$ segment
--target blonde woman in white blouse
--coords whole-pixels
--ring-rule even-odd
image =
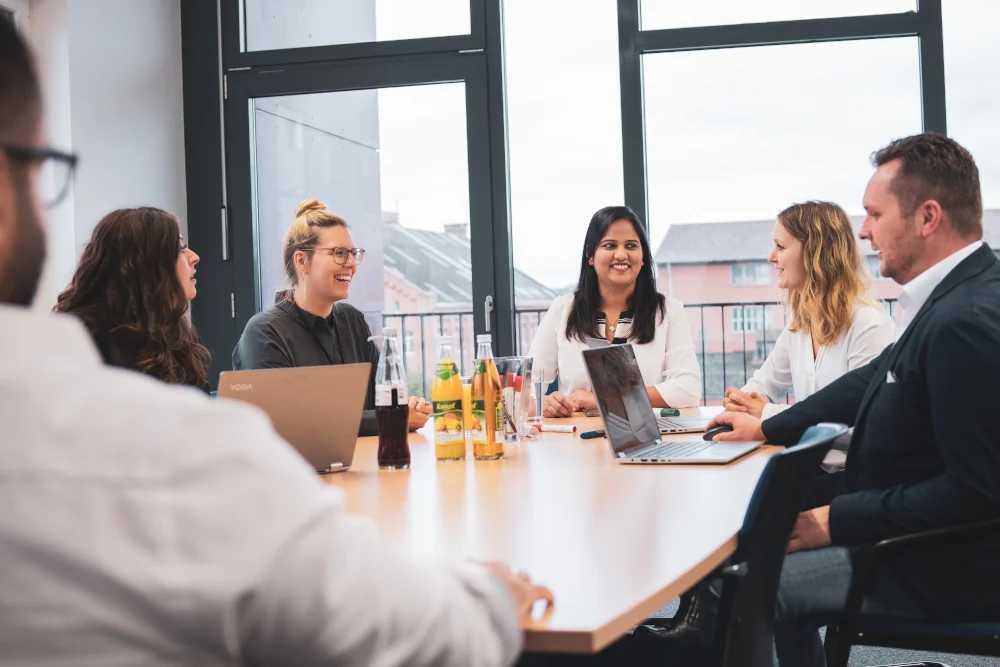
[[[646,234],[636,215],[626,206],[602,208],[594,214],[585,237],[579,282],[575,292],[557,298],[539,324],[529,354],[533,359],[533,375],[540,373],[550,381],[558,374],[558,390],[545,398],[544,417],[567,417],[580,410],[593,410],[597,407],[582,356],[588,338],[602,338],[614,343],[631,343],[651,402],[654,407],[691,407],[697,405],[701,390],[701,376],[689,327],[682,302],[657,293],[653,272],[654,264]]]
[[[774,249],[768,259],[778,270],[778,286],[786,291],[787,303],[791,311],[791,320],[776,340],[775,346],[763,365],[741,389],[728,388],[724,402],[725,409],[746,412],[760,419],[765,419],[788,406],[777,403],[791,388],[797,401],[804,399],[850,371],[867,364],[896,339],[895,324],[882,307],[866,294],[869,280],[849,217],[838,205],[827,202],[808,202],[793,205],[780,213],[774,229]]]

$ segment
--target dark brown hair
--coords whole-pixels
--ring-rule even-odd
[[[874,154],[871,161],[877,167],[899,159],[901,166],[890,187],[899,200],[903,216],[911,216],[922,203],[934,199],[948,216],[954,229],[962,239],[973,239],[982,237],[982,218],[983,212],[979,173],[972,155],[954,140],[936,133],[923,133],[894,141]]]
[[[92,333],[131,334],[145,343],[138,350],[137,369],[169,383],[207,386],[206,366],[209,356],[207,349],[199,343],[197,333],[185,316],[189,304],[177,275],[177,261],[182,248],[178,221],[169,213],[158,208],[142,207],[112,211],[96,225],[69,286],[59,297],[54,311],[77,315]]]
[[[597,332],[598,317],[601,309],[601,297],[596,270],[589,262],[612,224],[620,220],[626,220],[631,224],[642,248],[643,263],[636,280],[634,291],[628,303],[628,308],[634,311],[630,340],[640,344],[650,343],[655,337],[656,326],[666,316],[666,298],[657,291],[653,269],[655,265],[646,233],[636,214],[627,206],[609,206],[599,210],[593,215],[586,233],[578,284],[574,293],[574,301],[567,320],[565,335],[570,340],[576,339],[584,343],[587,337],[601,337]]]
[[[41,92],[33,61],[27,47],[10,21],[0,20],[0,141],[22,143],[26,143],[27,135],[41,119]]]

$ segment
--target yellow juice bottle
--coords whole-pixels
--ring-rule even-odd
[[[471,392],[473,456],[478,460],[504,458],[504,430],[501,383],[492,351],[490,334],[477,336],[477,352]]]
[[[450,343],[444,342],[439,345],[436,373],[432,389],[432,396],[434,427],[435,452],[437,460],[463,460],[465,456],[465,428],[463,422],[463,389]]]

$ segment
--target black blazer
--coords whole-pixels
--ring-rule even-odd
[[[240,370],[326,365],[334,363],[312,329],[316,324],[317,317],[300,310],[292,301],[279,295],[276,304],[271,308],[251,317],[233,352],[233,369]],[[370,341],[371,331],[361,311],[346,302],[339,302],[334,305],[330,320],[336,331],[340,357],[339,364],[370,362],[371,369],[359,436],[378,435],[378,427],[375,412],[375,373],[380,355],[378,347]]]
[[[784,445],[795,443],[808,426],[823,421],[842,422],[855,427],[841,484],[846,491],[831,501],[830,528],[834,545],[863,545],[902,534],[1000,517],[1000,262],[985,244],[953,269],[935,289],[898,340],[869,364],[848,374],[789,409],[762,422],[767,440]],[[894,574],[915,595],[927,614],[961,618],[1000,618],[1000,534],[973,542],[949,543],[903,554],[890,566]]]

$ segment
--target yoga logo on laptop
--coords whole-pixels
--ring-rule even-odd
[[[229,388],[233,391],[248,391],[253,389],[252,384],[248,383],[242,384],[231,384]]]

